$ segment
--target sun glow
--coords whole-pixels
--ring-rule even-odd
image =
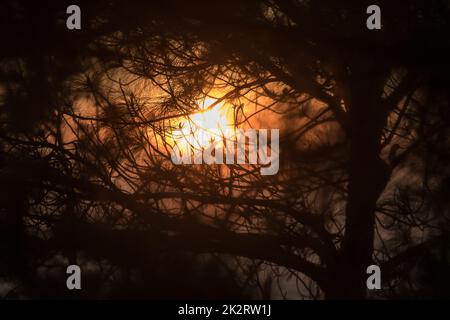
[[[181,119],[178,123],[178,129],[172,132],[172,138],[175,144],[183,151],[194,148],[195,149],[202,149],[207,148],[210,144],[214,142],[222,145],[224,139],[230,139],[235,135],[234,128],[233,113],[231,109],[226,107],[222,101],[218,103],[216,99],[212,98],[207,98],[200,102],[199,105],[200,111]]]

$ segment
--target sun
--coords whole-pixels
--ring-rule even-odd
[[[172,138],[174,142],[181,150],[194,149],[202,149],[207,148],[212,142],[223,143],[224,138],[229,140],[235,134],[234,129],[234,119],[232,110],[222,102],[216,102],[219,100],[208,97],[203,100],[198,102],[199,111],[179,120],[177,127],[179,129],[172,131]]]

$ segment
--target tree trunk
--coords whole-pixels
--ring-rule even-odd
[[[349,114],[351,127],[349,132],[350,148],[348,194],[346,210],[345,233],[338,261],[331,272],[330,283],[326,291],[327,298],[338,299],[364,299],[366,295],[366,281],[367,277],[366,270],[372,260],[374,235],[376,202],[385,187],[390,175],[389,171],[385,163],[379,158],[381,133],[386,121],[386,113],[382,108],[381,97],[384,81],[384,74],[380,74],[375,67],[358,72],[353,73],[350,89]]]

